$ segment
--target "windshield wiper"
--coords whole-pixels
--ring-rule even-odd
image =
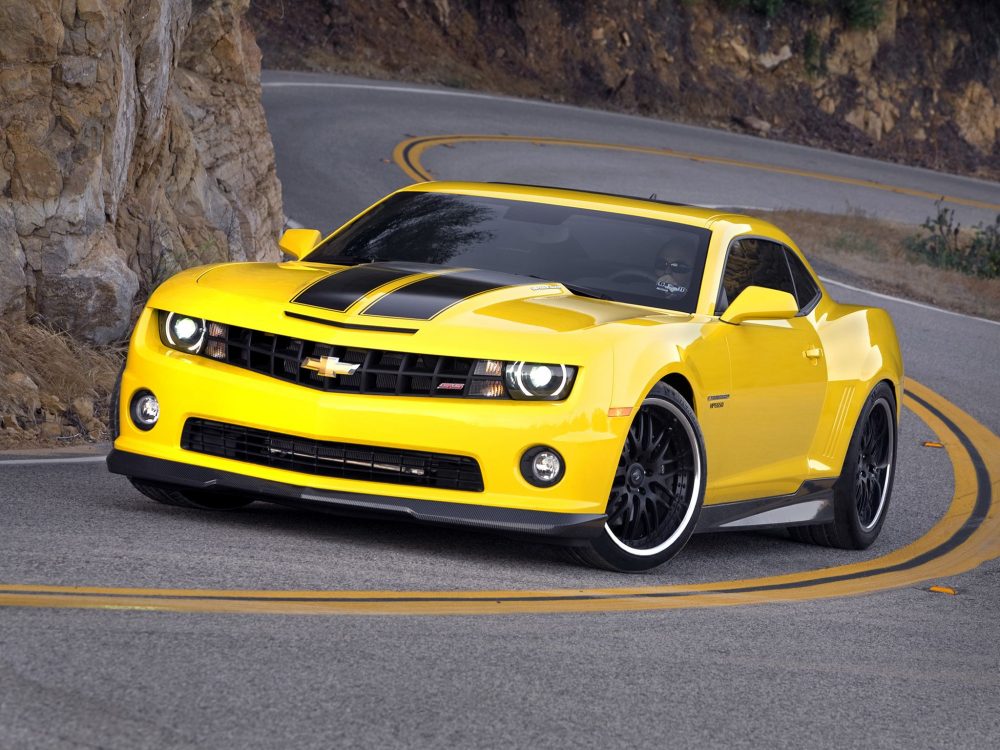
[[[552,283],[559,283],[574,294],[581,296],[598,299],[614,301],[612,297],[603,292],[589,288],[561,281],[557,281],[532,274],[526,274],[528,277]]]

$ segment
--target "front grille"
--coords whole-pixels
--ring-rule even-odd
[[[290,382],[329,392],[415,396],[437,396],[465,398],[509,398],[504,387],[500,363],[459,357],[409,353],[326,344],[230,325],[209,323],[202,354],[216,360]],[[340,363],[359,365],[353,373],[325,377],[303,366],[308,360],[319,361],[325,357],[336,357]]]
[[[478,462],[472,458],[455,455],[316,440],[197,418],[186,420],[180,444],[186,450],[265,466],[321,476],[479,492],[484,490],[482,475]]]

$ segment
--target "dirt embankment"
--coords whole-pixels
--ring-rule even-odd
[[[372,3],[361,0],[303,0],[293,3],[253,3],[249,16],[268,67],[335,71],[432,82],[642,113],[751,132],[759,135],[981,177],[1000,179],[1000,4],[978,0],[837,0],[825,4],[801,0],[660,0],[573,2],[557,0],[394,0]]]

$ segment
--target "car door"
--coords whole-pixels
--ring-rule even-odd
[[[742,237],[731,242],[715,314],[720,315],[745,287],[755,285],[792,293],[801,307],[798,316],[786,320],[748,321],[735,325],[719,321],[724,328],[730,357],[732,386],[727,398],[721,401],[725,428],[714,455],[710,456],[718,502],[795,493],[807,471],[808,452],[821,416],[828,376],[820,342],[810,311],[819,290],[803,288],[797,291],[790,263],[799,261],[781,244],[760,238]]]

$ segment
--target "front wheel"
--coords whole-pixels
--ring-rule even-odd
[[[651,569],[669,560],[683,548],[696,526],[705,493],[706,464],[704,442],[697,420],[690,406],[676,390],[660,382],[653,388],[636,413],[625,442],[615,475],[607,507],[607,521],[603,533],[585,546],[566,548],[576,560],[595,567],[622,572],[639,572]]]

